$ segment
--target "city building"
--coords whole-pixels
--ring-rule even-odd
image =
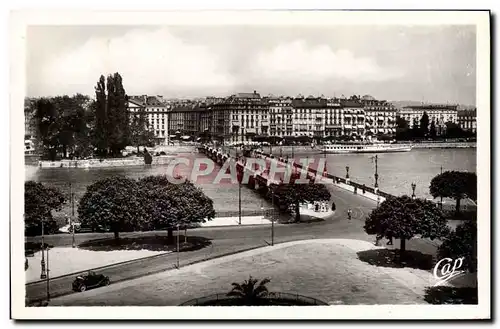
[[[473,133],[476,133],[477,121],[477,109],[472,109],[474,110],[458,110],[457,113],[457,121],[459,126],[464,130],[469,131]]]
[[[396,122],[397,110],[394,105],[384,100],[377,100],[371,96],[365,94],[360,100],[364,107],[364,111],[366,120],[366,136],[394,135],[396,132]]]
[[[342,126],[341,129],[342,135],[347,136],[351,136],[358,139],[365,139],[365,115],[364,106],[358,97],[354,96],[348,99],[340,99],[341,113],[341,122]]]
[[[147,120],[149,125],[148,128],[154,132],[155,142],[160,145],[168,144],[169,139],[168,122],[169,117],[168,114],[171,106],[164,101],[161,96],[151,96],[143,95],[141,96],[129,96],[128,103],[128,110],[132,113],[137,113],[141,109],[145,109]]]
[[[319,97],[308,96],[306,99],[300,97],[293,99],[292,103],[293,111],[293,136],[307,136],[316,139],[320,139],[324,137],[325,129],[325,115],[327,108],[327,100]]]
[[[260,94],[255,91],[252,93],[239,93],[226,98],[211,105],[212,117],[211,136],[217,140],[222,140],[230,142],[241,142],[252,141],[252,138],[257,135],[267,135],[269,132],[269,107],[267,99],[261,98]]]
[[[331,99],[327,99],[326,109],[325,114],[325,138],[330,136],[335,137],[339,137],[343,135],[343,114],[342,116],[343,111],[342,106],[339,98],[335,98]]]
[[[293,113],[292,100],[291,98],[279,97],[277,98],[273,97],[268,99],[269,109],[269,135],[272,136],[284,137],[293,135]]]
[[[398,115],[405,120],[410,128],[418,127],[420,125],[420,121],[425,111],[429,118],[429,129],[432,122],[434,122],[436,129],[437,136],[443,134],[446,130],[446,123],[450,122],[457,124],[457,112],[458,105],[418,105],[416,106],[408,106],[400,109]]]
[[[190,104],[186,104],[173,106],[169,112],[169,130],[172,137],[176,135],[188,136],[194,139],[203,130],[201,126],[201,112],[207,109],[204,107],[200,107],[200,105],[196,103],[192,103]]]

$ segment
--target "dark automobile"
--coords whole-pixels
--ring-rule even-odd
[[[73,287],[73,291],[80,291],[82,292],[88,289],[91,289],[103,286],[109,285],[110,283],[109,277],[90,271],[87,275],[77,276],[72,285]]]
[[[101,225],[92,226],[88,225],[83,225],[79,223],[74,223],[74,227],[75,233],[95,232],[101,233],[108,232],[110,231],[108,227]],[[73,227],[69,226],[68,231],[68,233],[72,233],[72,228]]]

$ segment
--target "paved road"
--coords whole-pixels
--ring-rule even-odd
[[[332,193],[332,199],[335,203],[337,211],[331,218],[325,221],[313,223],[285,224],[274,226],[274,242],[278,243],[296,240],[327,238],[361,239],[373,242],[375,238],[364,233],[363,227],[365,218],[376,205],[374,201],[355,195],[334,186],[329,186]],[[261,226],[223,227],[211,227],[188,230],[188,235],[204,237],[212,240],[212,245],[206,248],[194,251],[179,252],[180,267],[196,262],[248,249],[266,246],[271,240],[271,225]],[[112,282],[134,278],[175,268],[177,253],[170,253],[121,265],[111,266],[98,272],[110,277]],[[50,284],[50,291],[52,297],[71,293],[71,286],[74,276],[51,279]],[[32,303],[46,298],[46,282],[26,284],[28,302]],[[434,255],[436,249],[435,243],[422,239],[411,239],[407,244],[407,248]],[[72,241],[71,235],[59,235],[46,236],[45,242],[55,246],[64,246],[71,245]],[[87,240],[106,237],[112,237],[112,234],[89,233],[76,235],[76,242],[79,243]],[[159,236],[167,232],[141,232],[139,233],[124,233],[123,236],[155,234]],[[351,208],[353,212],[351,221],[347,220],[347,208]],[[32,241],[39,241],[38,237],[26,239]]]

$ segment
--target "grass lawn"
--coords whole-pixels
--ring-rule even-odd
[[[169,244],[167,240],[167,236],[155,236],[123,237],[118,240],[112,239],[92,240],[79,244],[77,248],[65,247],[61,247],[51,248],[49,252],[50,270],[50,276],[54,277],[103,266],[145,257],[156,255],[167,252],[171,252],[176,250],[176,236],[174,236],[174,240]],[[187,251],[201,249],[211,244],[210,240],[205,238],[193,236],[188,236],[186,241],[184,235],[179,235],[179,246],[181,251]],[[26,283],[40,280],[40,272],[41,252],[37,250],[32,257],[27,257],[29,265],[26,275]],[[29,245],[38,246],[33,243]]]
[[[49,259],[50,277],[54,277],[98,267],[159,254],[164,252],[162,251],[137,250],[131,251],[126,250],[104,251],[92,251],[68,247],[56,247],[49,250]],[[33,257],[27,257],[29,264],[29,268],[25,271],[27,283],[40,280],[41,263],[41,252],[36,252]]]
[[[319,299],[331,304],[419,304],[424,303],[425,288],[432,285],[433,277],[428,271],[410,268],[398,268],[378,267],[359,260],[356,253],[366,250],[379,248],[366,241],[338,239],[299,241],[245,252],[184,267],[179,270],[169,271],[116,284],[106,287],[54,299],[50,305],[66,305],[153,306],[178,305],[188,300],[212,294],[229,292],[232,282],[243,282],[250,275],[258,279],[271,278],[268,290],[277,292],[296,293]]]

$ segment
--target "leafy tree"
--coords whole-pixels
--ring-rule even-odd
[[[68,154],[68,150],[71,150],[74,154],[74,149],[78,140],[81,148],[85,148],[90,145],[82,144],[88,142],[85,138],[88,134],[87,120],[90,118],[87,112],[87,105],[90,101],[88,97],[80,94],[76,95],[71,97],[67,96],[59,96],[52,99],[58,111],[58,119],[60,122],[59,129],[59,140],[62,154],[66,158]]]
[[[140,180],[139,183],[143,209],[143,214],[147,219],[150,229],[166,229],[168,232],[168,238],[171,242],[173,238],[173,231],[178,225],[184,229],[195,226],[208,220],[212,220],[215,216],[215,211],[213,205],[213,200],[206,196],[201,188],[195,186],[192,182],[188,181],[179,184],[172,182],[165,176],[148,176]]]
[[[129,123],[129,116],[127,108],[127,97],[122,82],[122,78],[119,73],[114,73],[113,75],[109,75],[106,82],[107,92],[107,135],[110,152],[114,156],[118,155],[122,149],[128,145],[130,136]]]
[[[95,127],[93,137],[93,142],[94,146],[97,150],[97,154],[103,155],[107,154],[108,148],[108,127],[107,104],[105,78],[102,74],[95,88],[96,99],[93,105],[93,109],[95,117]]]
[[[305,184],[297,184],[296,181],[299,175],[291,177],[290,183],[277,185],[278,186],[271,185],[270,188],[274,197],[278,200],[279,204],[289,210],[292,205],[295,210],[295,221],[300,221],[300,203],[311,203],[317,201],[329,201],[332,196],[324,184],[311,183]]]
[[[89,148],[89,141],[87,137],[89,133],[87,123],[89,119],[88,105],[90,101],[88,97],[80,94],[72,96],[59,96],[51,98],[42,98],[28,104],[33,107],[35,124],[37,132],[38,147],[42,149],[44,157],[54,160],[59,152],[66,158],[69,151],[74,151],[76,147],[85,148]]]
[[[267,296],[269,292],[266,286],[270,281],[270,279],[266,278],[262,280],[255,279],[250,276],[248,280],[246,280],[242,283],[232,283],[232,289],[227,295],[227,296],[240,298],[246,306],[251,306],[260,305],[263,299]]]
[[[433,202],[422,199],[413,199],[407,196],[402,196],[387,199],[374,209],[366,219],[364,227],[367,234],[375,234],[379,237],[394,238],[401,239],[401,244],[400,249],[403,254],[405,250],[406,241],[418,235],[424,238],[428,238],[433,239],[443,237],[447,232],[447,222],[441,211]]]
[[[155,136],[153,131],[149,130],[149,123],[146,117],[146,113],[145,108],[141,107],[138,113],[131,114],[132,118],[130,127],[131,141],[133,146],[134,144],[137,148],[137,153],[139,153],[139,146],[146,146],[150,147],[154,146],[154,140]]]
[[[477,200],[477,177],[475,173],[454,171],[447,171],[439,174],[432,179],[430,185],[430,193],[434,198],[439,197],[449,197],[456,200],[456,212],[460,213],[460,203],[462,199],[467,197],[473,200]]]
[[[145,206],[138,192],[139,188],[137,181],[132,179],[118,176],[100,180],[88,186],[86,191],[80,200],[78,208],[78,213],[81,224],[93,227],[100,225],[107,227],[114,233],[115,239],[119,239],[119,232],[136,230],[144,227],[144,223],[147,219],[144,213]]]
[[[26,181],[24,187],[24,196],[25,208],[24,212],[25,228],[25,232],[31,232],[31,235],[39,234],[41,231],[42,220],[44,222],[47,228],[57,226],[53,220],[52,211],[59,211],[65,201],[64,195],[56,188],[43,185],[42,183],[31,181]],[[51,230],[47,230],[48,233]]]
[[[59,113],[54,103],[49,98],[41,98],[34,103],[35,109],[34,118],[39,145],[42,149],[42,155],[47,158],[53,161],[56,159],[57,153],[60,145],[59,136],[60,126]]]
[[[409,127],[408,122],[403,118],[399,116],[396,117],[396,122],[397,128],[404,129],[408,129]]]
[[[426,111],[425,110],[420,120],[420,124],[421,136],[427,136],[429,132],[429,117]]]
[[[430,137],[434,139],[435,137],[436,139],[437,132],[435,122],[433,119],[430,125],[430,128],[429,133]]]
[[[466,134],[458,124],[451,122],[447,122],[446,125],[446,137],[449,138],[457,138],[464,137],[467,135]]]
[[[464,256],[464,268],[468,269],[471,273],[477,271],[477,223],[473,220],[469,220],[457,226],[455,230],[451,232],[443,241],[443,243],[439,246],[438,251],[439,258],[448,258],[457,259]]]

